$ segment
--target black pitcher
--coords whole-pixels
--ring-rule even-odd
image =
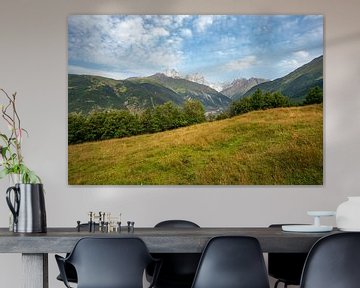
[[[47,232],[45,204],[44,193],[42,184],[15,184],[15,186],[8,188],[6,192],[6,200],[9,207],[13,215],[14,220],[13,223],[13,231],[15,232],[32,233]],[[13,198],[13,203],[11,200],[11,196],[12,192],[14,193]]]

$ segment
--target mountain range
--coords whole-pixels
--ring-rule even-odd
[[[283,77],[270,81],[259,84],[253,87],[243,94],[239,93],[233,96],[233,99],[237,99],[248,96],[252,95],[257,89],[264,91],[273,92],[277,91],[281,92],[285,96],[289,97],[292,102],[302,102],[305,98],[310,88],[317,86],[323,88],[323,56],[319,56],[308,63],[298,68],[292,72]]]
[[[125,80],[116,80],[98,76],[68,74],[68,112],[80,112],[87,113],[94,109],[126,108],[132,110],[141,110],[163,104],[170,101],[177,105],[181,105],[187,100],[191,99],[200,101],[208,112],[210,111],[214,112],[223,110],[230,104],[231,100],[230,98],[205,85],[179,78],[171,78],[162,73],[158,73],[148,77],[136,78],[129,78]]]
[[[207,111],[214,111],[225,108],[230,104],[231,100],[226,96],[220,93],[214,89],[206,85],[201,84],[186,79],[169,77],[162,73],[158,73],[151,76],[142,78],[131,78],[128,80],[134,81],[138,83],[159,83],[165,87],[173,91],[178,94],[182,101],[189,100],[197,100],[201,102],[204,106]]]
[[[269,81],[269,80],[258,78],[253,77],[248,79],[244,78],[236,79],[230,84],[221,91],[222,94],[227,96],[232,99],[235,95],[243,95],[249,90],[253,87],[259,84]]]
[[[204,83],[208,83],[202,75],[197,73],[190,75],[182,76],[174,70],[167,73],[159,73],[146,77],[135,77],[122,80],[116,80],[99,76],[68,74],[68,112],[78,112],[87,113],[94,109],[105,109],[118,108],[133,110],[141,110],[163,104],[170,101],[177,105],[182,105],[186,100],[191,99],[200,101],[204,105],[206,112],[215,113],[225,110],[232,101],[251,95],[258,89],[265,91],[279,91],[290,98],[292,102],[301,102],[305,97],[310,88],[316,86],[322,87],[323,81],[323,57],[320,56],[283,77],[270,81],[264,79],[256,78],[245,79],[243,78],[233,80],[230,84],[225,85],[220,92],[212,88]]]
[[[224,89],[224,83],[214,83],[207,81],[203,75],[197,72],[197,73],[183,75],[178,72],[177,70],[173,69],[168,69],[162,74],[164,74],[169,77],[177,79],[182,79],[189,80],[189,81],[208,86],[213,89],[219,92]]]

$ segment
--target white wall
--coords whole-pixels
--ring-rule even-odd
[[[360,22],[358,14],[360,4],[359,0],[196,0],[2,0],[0,4],[0,87],[18,92],[18,103],[23,125],[31,134],[24,144],[24,153],[27,163],[42,177],[46,190],[48,226],[74,226],[77,219],[86,220],[87,210],[103,210],[123,213],[125,220],[134,220],[137,226],[151,226],[165,218],[185,218],[196,221],[202,226],[265,226],[277,222],[308,222],[312,220],[306,215],[306,210],[332,210],[349,195],[359,195],[360,159],[360,99],[359,95],[360,69]],[[325,113],[324,186],[318,187],[224,186],[188,186],[140,187],[118,186],[98,187],[94,186],[72,187],[67,184],[67,16],[71,14],[118,14],[122,13],[135,14],[293,14],[325,14]],[[20,287],[20,255],[1,254],[0,259],[0,271],[1,287]],[[5,189],[9,183],[3,179],[0,184],[3,195],[0,205],[0,226],[8,225],[8,211],[5,201]],[[50,265],[50,287],[62,287],[54,278],[57,273],[52,255],[49,259]],[[326,222],[334,224],[334,219]]]

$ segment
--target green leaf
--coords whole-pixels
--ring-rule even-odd
[[[30,183],[32,184],[41,183],[41,181],[40,177],[37,176],[34,171],[30,170],[28,167],[23,164],[20,164],[19,167],[20,173],[22,176],[22,182],[25,183]]]
[[[27,137],[29,136],[29,134],[27,130],[23,128],[20,129],[25,132]]]
[[[8,169],[4,168],[4,169],[0,171],[0,179],[2,179],[8,175],[9,173]]]
[[[30,183],[36,184],[37,183],[41,183],[41,181],[39,177],[32,171],[29,171],[28,175]]]
[[[6,147],[1,147],[1,156],[4,158],[6,158],[6,153],[8,150],[8,148]]]
[[[8,137],[4,134],[0,133],[0,137],[3,138],[4,142],[7,142],[8,141]]]

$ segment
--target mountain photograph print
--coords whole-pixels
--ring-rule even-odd
[[[68,185],[323,185],[323,16],[319,15],[73,15],[68,17]]]

